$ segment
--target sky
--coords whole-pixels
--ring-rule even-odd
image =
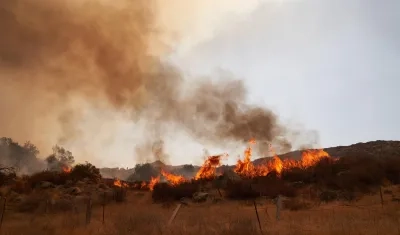
[[[164,39],[171,49],[166,59],[171,61],[183,71],[186,79],[196,79],[203,76],[211,76],[220,70],[228,71],[233,77],[242,79],[248,91],[247,102],[271,109],[284,124],[300,127],[306,133],[318,133],[309,140],[317,140],[317,147],[328,147],[377,140],[400,140],[400,128],[397,122],[400,118],[400,112],[395,108],[400,97],[396,89],[400,85],[400,1],[395,0],[191,0],[154,0],[159,4],[158,23],[167,33]],[[93,110],[89,108],[82,109],[82,117],[77,128],[83,131],[64,146],[73,152],[77,162],[89,161],[100,167],[133,167],[142,157],[135,156],[135,145],[154,137],[145,135],[151,131],[145,122],[134,123],[126,118],[126,114],[102,107]],[[202,164],[205,148],[212,154],[227,152],[232,156],[224,163],[233,164],[246,147],[242,144],[217,143],[213,146],[205,145],[184,132],[171,127],[166,136],[161,136],[165,142],[165,152],[169,155],[166,164]],[[52,144],[55,138],[52,128],[47,128],[40,136]],[[85,107],[84,99],[71,102],[79,102],[80,107]],[[42,155],[46,155],[45,150],[41,149]]]
[[[301,126],[306,130],[315,130],[318,134],[319,147],[328,147],[377,140],[400,140],[400,111],[396,110],[397,103],[400,99],[397,89],[400,85],[400,13],[400,0],[317,0],[275,0],[225,1],[190,1],[172,0],[180,4],[167,4],[165,10],[165,21],[172,31],[176,31],[179,39],[170,58],[176,64],[190,77],[208,75],[219,69],[223,69],[243,79],[249,92],[248,101],[255,104],[260,104],[271,109],[278,114],[281,120]],[[175,164],[193,163],[201,165],[204,148],[215,154],[225,151],[214,146],[204,146],[184,134],[177,132],[165,140],[170,163]],[[122,157],[123,153],[120,158],[103,160],[103,164],[125,166],[133,163],[130,157]],[[229,149],[234,155],[226,162],[232,165],[236,160],[236,156],[245,150],[243,146],[233,146]],[[132,141],[124,135],[127,126],[122,128],[119,137],[127,142]],[[182,8],[182,15],[168,14],[169,10],[176,12],[175,6]],[[198,7],[199,11],[194,11],[193,7]]]
[[[219,68],[229,71],[243,79],[249,91],[249,102],[262,104],[277,112],[282,119],[294,121],[318,132],[320,145],[326,147],[344,145],[381,139],[388,140],[400,140],[400,127],[398,123],[400,112],[395,108],[400,98],[397,89],[400,85],[400,13],[400,1],[392,0],[379,1],[375,0],[327,0],[321,1],[300,0],[296,1],[267,1],[254,4],[254,8],[238,14],[221,17],[224,24],[214,29],[212,36],[193,45],[188,49],[178,48],[173,60],[189,74],[208,74]]]

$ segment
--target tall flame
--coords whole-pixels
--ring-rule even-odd
[[[227,156],[227,154],[223,154],[221,155],[209,156],[196,174],[195,179],[195,180],[202,179],[210,179],[215,177],[216,175],[216,168],[220,166],[221,166],[221,157],[226,156]]]
[[[160,181],[160,176],[159,176],[155,178],[151,177],[151,179],[148,185],[149,190],[152,191],[154,190],[154,186]]]

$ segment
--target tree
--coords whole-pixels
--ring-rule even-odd
[[[93,165],[87,162],[84,164],[79,164],[74,167],[71,172],[70,175],[71,178],[76,181],[81,180],[87,178],[94,182],[98,182],[101,178],[100,170]]]
[[[130,176],[129,175],[128,180],[133,181],[148,181],[153,177],[157,177],[159,174],[158,170],[153,167],[150,163],[146,163],[144,164],[137,164],[134,169],[134,173]]]
[[[31,172],[33,170],[39,169],[41,160],[37,158],[39,151],[37,147],[29,141],[22,145],[21,145],[10,138],[2,137],[0,140],[0,164],[7,166],[13,167],[17,170],[23,170]]]
[[[74,157],[71,152],[60,146],[57,145],[53,147],[53,153],[49,156],[46,159],[46,161],[50,170],[60,170],[64,167],[71,167],[74,163],[75,162]]]

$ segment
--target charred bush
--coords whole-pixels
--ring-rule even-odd
[[[93,165],[89,163],[84,163],[86,164],[79,164],[75,166],[69,174],[69,178],[74,181],[80,181],[78,180],[88,179],[94,182],[99,182],[101,178],[100,170]]]
[[[55,185],[64,185],[69,179],[69,175],[66,173],[54,171],[43,171],[34,174],[28,177],[27,180],[32,189],[38,186],[43,182],[47,182],[51,183]]]
[[[313,180],[313,175],[312,171],[308,169],[303,169],[298,167],[290,169],[286,170],[285,169],[282,173],[281,178],[286,181],[291,182],[298,182],[311,183]]]
[[[113,192],[114,199],[117,203],[121,203],[126,201],[127,199],[127,189],[122,187],[114,187]]]
[[[268,177],[258,177],[254,179],[254,182],[253,187],[261,196],[265,196],[270,198],[274,198],[278,196],[278,195],[282,195],[288,197],[295,197],[297,194],[297,189],[291,185],[285,182],[280,178],[276,177],[272,177],[266,176]]]
[[[0,165],[0,186],[8,184],[12,181],[16,179],[17,176],[16,175],[15,169],[11,167],[1,167]]]
[[[234,199],[244,200],[254,198],[260,196],[260,193],[256,191],[255,187],[252,186],[252,180],[250,179],[246,180],[237,181],[229,180],[228,179],[225,190],[226,196],[227,198]]]
[[[152,194],[152,198],[154,202],[160,202],[167,201],[180,200],[180,199],[185,197],[187,198],[191,198],[194,193],[198,191],[200,185],[196,182],[187,182],[174,186],[173,186],[167,183],[159,183],[155,185]]]

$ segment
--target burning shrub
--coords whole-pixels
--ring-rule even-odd
[[[86,178],[89,179],[94,182],[98,182],[101,178],[100,170],[93,165],[87,162],[84,164],[79,164],[75,166],[69,174],[70,179],[74,180],[75,181],[81,180]]]
[[[171,184],[165,183],[159,183],[154,186],[154,191],[153,189],[152,197],[153,201],[158,202],[177,200],[179,200],[184,197],[191,198],[194,193],[198,191],[199,185],[200,184],[194,181],[193,181],[191,182],[187,182],[174,186],[169,185]]]

